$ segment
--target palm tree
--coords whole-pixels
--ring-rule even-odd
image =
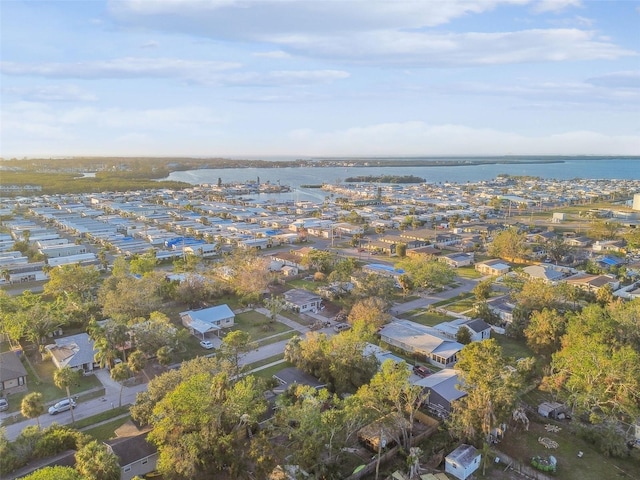
[[[119,407],[123,406],[122,405],[122,393],[124,386],[123,382],[131,377],[131,372],[129,367],[127,363],[122,363],[117,365],[110,371],[110,375],[113,380],[120,383],[121,385],[119,396]]]
[[[67,366],[57,370],[54,373],[54,384],[59,388],[66,388],[67,398],[70,404],[71,404],[70,386],[74,385],[78,383],[80,379],[80,372],[71,368]],[[73,408],[71,408],[72,423],[75,424],[75,418]]]
[[[107,367],[110,370],[113,366],[115,362],[118,357],[118,350],[112,346],[109,342],[105,337],[101,337],[95,342],[94,347],[96,351],[94,358],[95,361],[100,364],[100,367],[103,368]]]
[[[95,480],[119,480],[121,473],[118,457],[109,451],[106,445],[94,440],[83,447],[75,453],[76,468],[84,479]]]
[[[130,354],[128,361],[128,365],[131,371],[137,375],[140,371],[144,374],[148,382],[150,380],[147,374],[144,369],[147,363],[147,359],[142,351],[138,350]]]
[[[39,392],[33,392],[26,395],[23,399],[21,403],[21,412],[23,416],[29,419],[37,419],[38,429],[40,429],[40,425],[39,416],[43,414],[45,410],[43,399],[43,395]]]

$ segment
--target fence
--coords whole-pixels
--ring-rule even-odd
[[[413,437],[411,442],[411,446],[415,446],[423,440],[429,437],[435,433],[440,425],[439,421],[419,411],[415,415],[415,419],[428,427],[425,431]],[[378,461],[378,456],[376,455],[373,460],[362,469],[346,478],[345,480],[359,480],[372,473],[375,472]],[[401,447],[395,446],[380,455],[379,464],[382,465],[395,457]]]
[[[538,480],[552,480],[552,478],[540,471],[528,465],[522,463],[501,452],[492,450],[492,452],[498,459],[499,457],[501,463],[505,464],[504,470],[511,469],[527,478]]]

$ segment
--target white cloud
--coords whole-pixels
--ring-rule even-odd
[[[460,34],[452,33],[436,33],[381,31],[352,35],[349,39],[303,35],[276,36],[272,41],[285,45],[295,53],[366,63],[377,63],[429,67],[468,65],[486,65],[531,62],[545,62],[600,59],[615,59],[620,57],[638,55],[634,52],[618,47],[612,43],[596,40],[594,32],[571,29],[534,29],[514,32],[486,33],[473,32]]]
[[[229,62],[201,61],[186,60],[170,58],[125,57],[109,60],[88,61],[73,63],[52,63],[30,64],[15,62],[3,62],[0,66],[2,73],[9,75],[24,75],[63,78],[130,78],[153,77],[199,77],[209,75],[213,73],[239,68],[241,64]]]
[[[615,72],[587,79],[587,83],[597,86],[600,86],[612,88],[633,89],[640,89],[640,71],[624,71],[620,72]]]
[[[339,131],[321,132],[305,129],[290,132],[289,151],[313,155],[478,155],[523,154],[533,155],[574,154],[620,154],[637,155],[640,136],[609,136],[589,131],[575,131],[541,137],[529,137],[517,134],[490,129],[471,128],[463,125],[430,125],[423,122],[389,123],[357,127]]]
[[[159,42],[151,40],[140,45],[140,48],[145,49],[154,49],[159,47],[160,46]]]
[[[534,5],[532,10],[536,13],[559,12],[564,10],[570,7],[582,7],[582,0],[540,0]]]
[[[279,50],[274,50],[276,51],[260,52],[253,53],[253,56],[258,57],[274,59],[286,59],[291,57],[292,56],[283,51]]]
[[[113,15],[123,21],[171,30],[215,36],[224,35],[247,38],[267,33],[282,32],[318,32],[357,31],[385,28],[413,28],[442,25],[462,16],[490,11],[501,5],[521,5],[529,3],[533,0],[484,0],[480,1],[460,0],[430,1],[419,0],[385,1],[354,0],[346,1],[306,0],[205,0],[197,1],[165,0],[161,2],[151,2],[147,0],[110,0],[109,9]]]
[[[27,101],[40,102],[88,102],[97,101],[97,95],[88,92],[75,85],[41,85],[30,87],[8,87],[1,89],[4,94],[17,96]]]

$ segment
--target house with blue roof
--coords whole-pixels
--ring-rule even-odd
[[[235,315],[228,305],[225,304],[198,310],[182,312],[180,314],[182,323],[193,335],[203,340],[212,335],[220,336],[223,329],[231,328],[235,323]]]

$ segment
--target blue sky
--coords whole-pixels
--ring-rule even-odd
[[[2,157],[83,155],[212,156],[252,157],[283,156],[583,154],[640,155],[640,1],[538,0],[319,0],[207,0],[23,1],[1,0],[1,151]]]

